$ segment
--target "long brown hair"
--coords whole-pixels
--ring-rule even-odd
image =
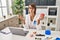
[[[33,3],[30,4],[33,9],[35,9],[34,14],[36,14],[36,5]]]

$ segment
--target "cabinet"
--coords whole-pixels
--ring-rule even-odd
[[[37,17],[40,13],[44,13],[45,15],[44,19],[42,23],[42,27],[44,30],[44,28],[52,30],[52,31],[59,30],[60,25],[59,18],[60,20],[59,15],[60,17],[59,12],[59,7],[57,6],[37,6],[37,11],[36,9]],[[27,5],[26,8],[28,8]]]

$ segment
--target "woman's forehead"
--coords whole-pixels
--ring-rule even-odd
[[[32,7],[30,4],[28,7]]]

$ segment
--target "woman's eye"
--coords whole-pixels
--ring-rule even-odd
[[[32,9],[30,6],[29,9]]]

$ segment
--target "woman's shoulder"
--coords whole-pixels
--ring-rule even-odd
[[[25,17],[25,19],[29,19],[30,15],[31,14],[27,14]]]

